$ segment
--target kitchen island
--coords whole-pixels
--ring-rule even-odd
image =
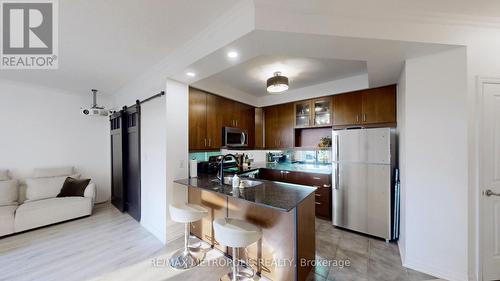
[[[255,186],[234,189],[228,185],[221,186],[218,182],[214,181],[215,176],[201,175],[197,178],[177,180],[175,182],[188,187],[188,202],[200,205],[209,210],[209,215],[202,220],[193,224],[191,233],[228,255],[232,250],[219,244],[214,238],[213,223],[214,219],[227,217],[246,220],[262,228],[263,234],[262,239],[257,243],[247,248],[247,251],[241,250],[239,254],[241,258],[249,262],[252,267],[262,276],[275,281],[306,280],[307,275],[313,268],[315,256],[315,188],[308,186],[262,180],[258,180]]]

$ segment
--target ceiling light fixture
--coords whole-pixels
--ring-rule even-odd
[[[231,51],[227,53],[227,56],[230,58],[234,58],[238,57],[238,53],[235,51]]]
[[[267,91],[272,94],[276,94],[281,93],[289,89],[289,79],[286,77],[281,75],[281,72],[274,72],[274,76],[268,79],[267,82]]]
[[[187,72],[186,75],[190,77],[194,77],[197,75],[193,72]]]

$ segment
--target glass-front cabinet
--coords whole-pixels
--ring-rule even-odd
[[[309,101],[304,101],[302,102],[297,102],[295,105],[295,127],[307,127],[311,126],[311,119],[312,121],[311,114],[311,102]]]
[[[313,101],[314,113],[314,126],[327,126],[332,124],[332,98],[330,97],[326,97],[328,98],[317,99]]]
[[[330,126],[332,123],[332,99],[333,98],[329,97],[315,99],[303,101],[295,103],[295,128],[319,127]]]

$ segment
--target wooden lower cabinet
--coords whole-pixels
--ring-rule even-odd
[[[258,178],[266,180],[285,182],[316,187],[317,189],[315,193],[316,216],[330,221],[332,213],[332,201],[331,178],[331,174],[327,174],[311,173],[290,171],[270,169],[263,168],[259,170]]]

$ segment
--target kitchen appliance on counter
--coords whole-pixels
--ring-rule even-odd
[[[394,207],[395,203],[394,194],[394,172],[396,167],[395,150],[395,130],[390,128],[376,128],[374,129],[350,129],[333,131],[332,146],[332,215],[333,225],[368,234],[390,240],[397,239],[396,235],[399,231],[394,231],[395,219]]]
[[[222,137],[223,141],[223,146],[227,147],[228,148],[243,148],[248,146],[248,134],[246,131],[239,128],[229,127],[224,127],[223,129],[223,133]]]

